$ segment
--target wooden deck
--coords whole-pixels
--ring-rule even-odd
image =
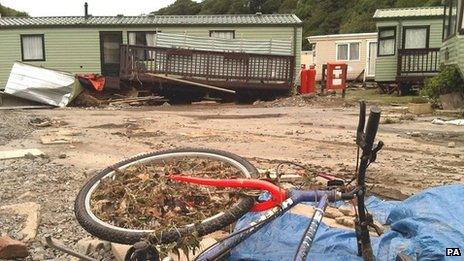
[[[398,50],[397,76],[396,77],[397,82],[422,82],[425,78],[432,77],[438,74],[440,70],[440,48],[428,48],[426,49],[402,49]]]
[[[241,53],[208,51],[131,45],[121,45],[120,50],[121,57],[120,62],[120,77],[124,80],[137,79],[150,81],[159,81],[160,77],[154,79],[153,75],[160,75],[173,76],[186,81],[204,84],[235,90],[243,89],[288,90],[293,86],[294,78],[295,60],[294,56]],[[164,81],[169,81],[169,79],[164,79]]]

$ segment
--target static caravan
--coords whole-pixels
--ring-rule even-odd
[[[328,62],[333,61],[345,61],[348,65],[348,80],[353,80],[361,76],[365,80],[373,79],[375,75],[375,62],[377,54],[377,33],[360,33],[358,34],[347,34],[325,35],[307,37],[307,39],[313,47],[314,64],[316,64],[317,74],[317,80],[321,80],[322,70],[322,66]]]
[[[419,7],[417,8],[404,8],[378,9],[374,15],[378,32],[378,46],[375,79],[379,84],[384,85],[395,83],[399,85],[400,89],[404,91],[410,88],[414,84],[422,84],[425,78],[433,76],[439,72],[440,64],[440,49],[442,45],[443,25],[443,21],[444,7]]]
[[[442,61],[445,65],[455,65],[459,67],[461,72],[464,76],[464,25],[463,21],[464,13],[464,1],[460,0],[446,0],[442,2],[445,4],[445,8],[443,40],[443,44],[441,49],[441,53]]]
[[[183,35],[194,37],[211,37],[225,39],[241,39],[267,41],[272,40],[282,40],[291,41],[290,50],[294,59],[292,63],[296,71],[300,64],[302,36],[302,22],[298,17],[292,14],[194,15],[112,16],[86,16],[70,17],[28,17],[22,18],[4,17],[0,18],[0,90],[5,87],[12,66],[15,61],[21,61],[29,64],[76,73],[97,73],[112,77],[117,77],[120,71],[121,45],[126,44],[137,46],[149,46],[155,34],[160,33]]]

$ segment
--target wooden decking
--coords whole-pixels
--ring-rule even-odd
[[[152,75],[170,75],[182,80],[215,86],[234,90],[243,89],[290,89],[293,85],[294,78],[295,60],[294,56],[223,52],[208,51],[131,45],[121,45],[120,50],[121,57],[120,62],[120,75],[121,79],[129,79],[154,80]],[[159,76],[155,81],[161,80]],[[169,78],[164,80],[169,82]]]
[[[426,49],[402,49],[398,50],[397,74],[396,78],[397,82],[412,82],[423,81],[426,77],[431,77],[439,73],[440,67],[440,48],[428,48]]]

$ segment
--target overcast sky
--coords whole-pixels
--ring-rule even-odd
[[[119,14],[130,15],[135,15],[146,14],[150,12],[166,6],[174,2],[176,0],[0,0],[0,4],[20,11],[24,11],[28,13],[32,16],[80,16],[84,14],[84,3],[88,1],[89,7],[89,13],[95,16],[102,15],[115,15]]]

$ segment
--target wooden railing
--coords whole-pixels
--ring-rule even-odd
[[[295,63],[294,56],[274,55],[209,51],[194,50],[132,45],[121,45],[120,78],[132,78],[135,74],[142,75],[147,73],[154,74],[173,75],[180,76],[186,79],[191,79],[215,82],[229,82],[228,86],[240,85],[247,88],[247,84],[262,85],[263,87],[275,84],[291,87],[293,83]]]
[[[426,49],[402,49],[398,50],[397,76],[405,76],[424,75],[431,74],[439,72],[440,56],[440,48],[428,48]]]

